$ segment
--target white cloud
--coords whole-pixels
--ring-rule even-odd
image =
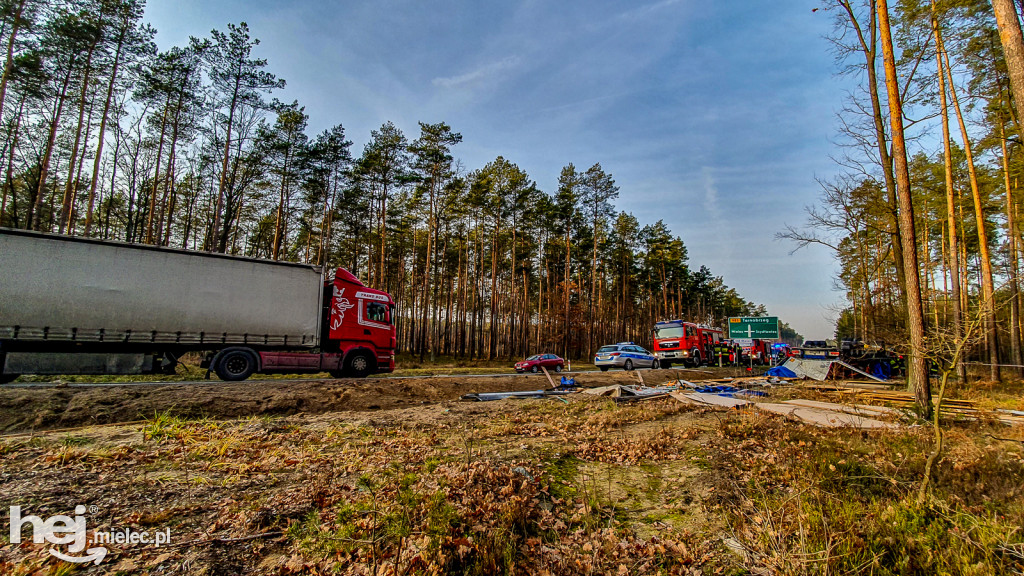
[[[457,76],[447,77],[437,77],[432,80],[432,85],[444,88],[449,88],[461,86],[490,78],[506,70],[516,67],[520,62],[519,56],[509,56],[498,61],[489,63],[481,66],[474,70]]]

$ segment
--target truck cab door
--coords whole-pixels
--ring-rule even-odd
[[[391,338],[393,330],[390,318],[390,311],[387,303],[368,299],[358,299],[358,328],[362,339],[370,341],[379,349],[387,349],[391,347]]]

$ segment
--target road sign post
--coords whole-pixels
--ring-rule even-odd
[[[734,317],[729,319],[729,339],[741,338],[752,339],[779,339],[780,337],[778,317]]]

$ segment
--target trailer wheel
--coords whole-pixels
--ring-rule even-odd
[[[227,381],[238,381],[245,380],[257,370],[258,364],[257,358],[251,350],[244,348],[230,348],[221,352],[220,357],[215,368],[215,371],[220,379]]]
[[[349,376],[361,378],[370,374],[373,369],[373,361],[368,353],[363,351],[359,351],[351,354],[346,360],[346,370]]]

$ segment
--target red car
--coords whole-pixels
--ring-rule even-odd
[[[542,366],[555,372],[561,372],[564,366],[564,360],[553,354],[540,354],[529,357],[525,360],[515,364],[515,370],[520,373],[528,371],[535,373],[540,371]]]

